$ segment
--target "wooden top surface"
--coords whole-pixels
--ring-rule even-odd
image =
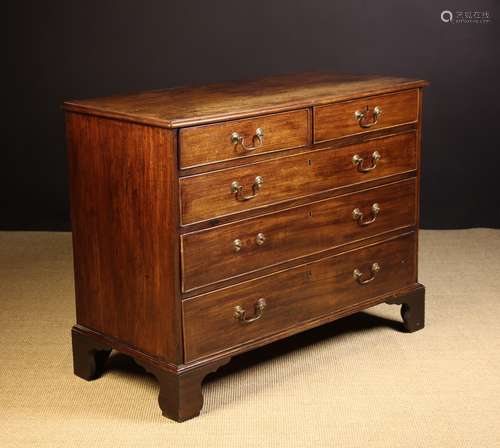
[[[69,101],[64,103],[64,108],[68,110],[121,119],[164,127],[174,128],[239,118],[330,103],[347,99],[385,93],[428,85],[426,81],[406,78],[379,76],[360,76],[331,73],[304,73],[298,74],[274,76],[248,81],[236,81],[198,86],[180,87],[94,99]]]

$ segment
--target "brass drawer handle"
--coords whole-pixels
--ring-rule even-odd
[[[244,137],[237,132],[233,132],[231,135],[231,140],[232,144],[236,146],[239,144],[245,151],[250,152],[255,150],[263,145],[264,133],[263,128],[256,128],[255,134],[252,138],[252,143],[254,143],[256,139],[259,142],[253,146],[247,146],[244,142]]]
[[[363,167],[364,160],[362,157],[357,154],[354,155],[352,159],[353,164],[357,166],[357,170],[360,172],[364,173],[365,172],[369,172],[373,170],[377,167],[377,162],[381,159],[381,155],[378,151],[374,151],[371,156],[372,162],[371,166],[367,167]]]
[[[231,191],[235,196],[238,201],[246,201],[252,199],[256,196],[263,184],[263,179],[261,176],[257,176],[252,186],[252,195],[243,195],[243,188],[238,181],[233,181],[231,185]]]
[[[247,324],[251,323],[261,318],[263,314],[264,309],[267,305],[264,298],[260,298],[256,303],[254,309],[255,307],[255,313],[254,317],[246,318],[246,310],[239,305],[234,308],[234,318],[238,320],[242,323]]]
[[[364,219],[364,215],[359,208],[355,208],[352,212],[352,216],[353,220],[357,221],[358,225],[363,226],[369,225],[375,221],[377,217],[380,212],[380,207],[378,203],[374,203],[371,208],[371,210],[372,218],[368,220],[362,220]]]
[[[354,115],[360,127],[365,128],[369,128],[372,126],[377,124],[379,118],[382,113],[380,106],[375,106],[370,114],[368,106],[363,110],[359,110],[355,111]],[[366,120],[369,116],[371,115],[373,121],[367,123]]]
[[[371,277],[368,278],[364,280],[362,278],[364,274],[358,269],[354,269],[353,273],[353,277],[360,285],[364,285],[369,283],[373,281],[380,270],[381,269],[379,264],[375,262],[375,263],[372,264],[371,269]]]
[[[240,252],[243,246],[241,239],[235,239],[232,244],[234,252]],[[265,235],[262,233],[258,233],[256,236],[255,241],[258,246],[262,246],[265,243],[266,239]]]

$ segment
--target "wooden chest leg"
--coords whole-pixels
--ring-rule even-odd
[[[409,332],[414,332],[424,328],[425,322],[425,289],[421,284],[417,289],[408,294],[387,302],[390,304],[401,304],[401,315],[403,319],[405,328]]]
[[[143,360],[136,359],[136,362],[157,378],[160,386],[160,390],[158,398],[159,405],[164,416],[176,421],[181,422],[190,419],[199,415],[203,405],[202,382],[208,374],[214,372],[220,367],[228,362],[231,358],[225,358],[200,367],[182,372],[174,372],[156,365],[151,364]]]
[[[96,379],[100,377],[103,371],[104,365],[110,354],[111,348],[97,341],[92,338],[81,333],[73,327],[72,332],[73,368],[74,367],[74,374],[88,381]]]

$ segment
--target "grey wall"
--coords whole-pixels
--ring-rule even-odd
[[[432,83],[425,93],[423,133],[422,224],[427,228],[449,228],[475,226],[500,227],[500,208],[498,178],[500,167],[500,145],[495,140],[495,131],[499,131],[500,32],[500,8],[495,1],[442,1],[424,2],[416,0],[340,1],[271,0],[265,1],[162,1],[100,0],[72,1],[52,0],[48,2],[16,0],[7,3],[7,74],[10,79],[5,86],[9,118],[3,122],[2,185],[0,192],[0,227],[11,229],[68,229],[68,199],[63,117],[60,105],[64,99],[91,97],[191,83],[202,83],[305,70],[333,70],[346,72],[386,74],[425,78]],[[492,21],[488,24],[443,23],[439,16],[444,9],[453,11],[488,11]]]

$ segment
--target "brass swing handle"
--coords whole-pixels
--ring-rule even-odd
[[[357,221],[358,225],[363,226],[369,225],[375,221],[377,217],[380,212],[380,207],[378,203],[374,203],[371,208],[371,212],[372,218],[368,220],[364,220],[364,215],[362,211],[358,208],[355,208],[352,212],[352,216],[353,220]]]
[[[264,309],[267,305],[264,298],[259,298],[254,307],[255,311],[254,317],[246,318],[246,310],[239,305],[234,308],[234,318],[238,320],[242,323],[247,324],[251,323],[261,318],[263,314]]]
[[[364,280],[362,278],[364,274],[358,269],[354,269],[353,273],[353,277],[360,285],[364,285],[369,283],[373,281],[376,277],[377,274],[380,270],[381,269],[379,264],[375,262],[375,263],[372,264],[371,269],[371,276],[368,278]]]
[[[231,185],[231,191],[235,196],[238,201],[246,201],[252,199],[256,196],[263,184],[263,178],[260,176],[256,176],[254,182],[252,186],[252,195],[243,195],[243,186],[237,181],[233,181]]]
[[[377,167],[377,162],[381,159],[381,155],[378,151],[374,151],[371,156],[372,162],[371,166],[367,167],[363,166],[364,162],[363,158],[357,154],[354,155],[352,159],[353,164],[357,166],[357,170],[360,172],[369,172],[373,170]]]
[[[234,146],[240,145],[245,151],[250,152],[255,150],[263,145],[264,133],[263,128],[256,128],[255,134],[252,138],[252,143],[254,143],[256,139],[259,142],[253,146],[247,146],[244,142],[244,137],[237,132],[233,132],[231,135],[231,141]]]
[[[380,106],[375,106],[372,110],[371,114],[370,115],[369,111],[368,105],[364,110],[356,110],[354,114],[355,117],[358,122],[359,126],[363,128],[369,128],[372,126],[377,124],[379,118],[382,113]],[[366,122],[366,119],[370,116],[368,115],[372,116],[372,122]]]

